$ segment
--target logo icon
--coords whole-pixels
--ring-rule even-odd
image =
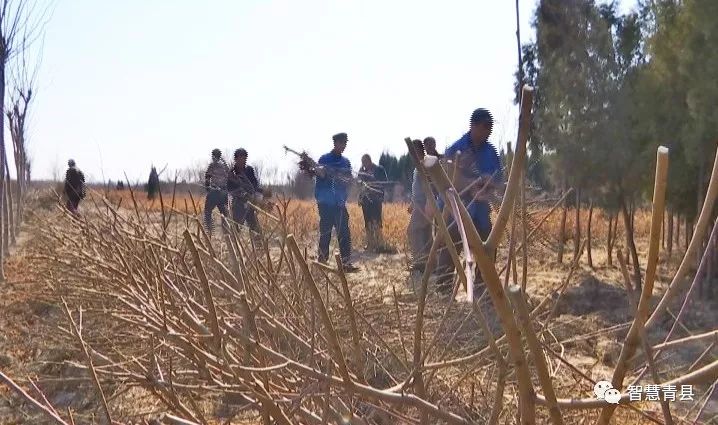
[[[607,402],[613,404],[618,404],[621,398],[621,393],[617,390],[613,388],[606,390],[604,396],[604,397]]]
[[[603,380],[597,382],[594,387],[594,393],[598,399],[603,400],[611,404],[619,404],[622,395],[619,390],[614,389],[612,383],[608,381]]]
[[[594,388],[594,392],[598,400],[599,399],[605,399],[605,392],[608,390],[613,388],[611,382],[605,381],[599,381],[595,384]]]

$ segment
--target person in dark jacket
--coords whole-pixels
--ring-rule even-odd
[[[234,151],[234,162],[230,172],[227,187],[232,199],[231,209],[232,213],[232,220],[240,225],[247,225],[255,234],[260,234],[261,230],[254,206],[250,205],[250,202],[261,201],[264,192],[260,187],[256,173],[253,167],[247,164],[248,153],[245,149],[241,148]]]
[[[349,217],[346,205],[349,186],[352,180],[351,165],[349,160],[342,155],[347,145],[348,137],[346,133],[339,133],[332,136],[334,148],[328,153],[320,157],[315,167],[305,170],[316,177],[315,194],[320,218],[319,225],[318,261],[325,264],[328,260],[332,229],[336,229],[342,263],[345,271],[354,272],[358,270],[350,261],[352,247],[349,226]]]
[[[212,212],[216,207],[224,217],[228,217],[228,205],[227,182],[229,173],[229,169],[222,157],[220,149],[213,149],[212,154],[212,160],[207,169],[205,176],[205,188],[207,192],[204,209],[206,231],[211,235],[213,227]]]
[[[86,193],[85,182],[85,177],[83,173],[76,165],[75,160],[71,159],[68,162],[68,170],[67,168],[64,184],[64,190],[67,201],[67,206],[68,210],[75,214],[77,214],[80,201],[85,198]]]
[[[382,213],[385,194],[384,192],[386,184],[388,180],[386,170],[380,165],[374,164],[371,159],[370,155],[366,154],[361,157],[362,165],[358,174],[359,178],[362,182],[358,198],[358,202],[362,209],[365,225],[367,244],[365,248],[368,251],[380,253],[392,253],[396,251],[388,246],[383,239],[382,232]]]
[[[423,144],[426,154],[426,155],[435,156],[442,159],[443,155],[439,154],[436,148],[436,142],[434,137],[429,136],[424,139]]]

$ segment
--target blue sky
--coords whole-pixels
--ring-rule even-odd
[[[34,178],[51,178],[72,157],[91,179],[146,179],[151,164],[175,170],[208,161],[212,147],[229,151],[242,146],[250,152],[250,162],[262,162],[264,169],[291,170],[295,159],[283,153],[283,143],[318,156],[331,148],[331,135],[344,130],[350,136],[346,153],[355,169],[363,152],[377,158],[384,150],[400,155],[404,150],[403,137],[434,136],[442,148],[465,132],[470,111],[479,106],[490,108],[497,121],[492,141],[500,144],[515,139],[518,110],[513,104],[513,74],[516,65],[515,8],[512,0],[383,1],[371,0],[260,0],[199,2],[186,0],[127,0],[121,1],[57,0],[46,28],[41,66],[37,78],[37,96],[31,112],[29,139]],[[535,7],[535,0],[520,0],[522,40],[532,37],[529,23]]]

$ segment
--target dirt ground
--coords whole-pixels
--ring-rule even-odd
[[[38,224],[50,217],[60,220],[62,215],[54,203],[46,200],[36,202],[22,230],[22,237],[5,263],[6,281],[0,285],[0,370],[26,389],[35,383],[47,396],[49,402],[60,410],[73,409],[77,423],[100,423],[101,412],[86,375],[72,366],[71,350],[66,341],[57,337],[59,326],[67,326],[66,319],[51,288],[39,283],[48,277],[34,274],[38,268],[35,253],[47,251],[36,242],[43,229]],[[607,267],[604,226],[597,226],[594,234],[593,269],[587,265],[584,257],[569,283],[568,288],[556,305],[556,321],[550,331],[556,347],[566,352],[571,363],[594,380],[609,379],[632,315],[617,266]],[[362,252],[363,236],[358,208],[351,206],[352,230],[356,236],[354,246],[359,273],[350,275],[353,297],[358,300],[383,300],[386,309],[373,305],[364,311],[368,319],[380,322],[395,301],[409,315],[416,303],[411,290],[404,236],[407,217],[405,204],[387,205],[385,217],[387,239],[399,249],[398,255],[379,255]],[[569,273],[572,245],[568,242],[566,258],[562,264],[557,264],[555,251],[555,216],[538,236],[543,242],[532,244],[529,253],[527,292],[534,306],[547,296],[556,297],[555,291]],[[694,297],[674,337],[678,338],[714,329],[718,321],[717,302]],[[33,408],[0,385],[0,424],[47,423]],[[665,377],[675,377],[671,370],[691,365],[709,346],[697,344],[690,349],[674,352],[660,364]],[[712,395],[699,419],[693,404],[682,406],[678,402],[672,407],[680,415],[685,415],[690,423],[718,423],[718,397]],[[662,294],[680,260],[681,245],[670,259],[662,252],[655,294]],[[469,353],[473,349],[472,335],[478,331],[470,325],[445,342],[452,354]],[[295,210],[310,250],[314,250],[313,230],[314,210],[310,203],[300,203]],[[132,421],[132,417],[149,417],[161,411],[159,404],[139,403],[133,406],[124,406],[125,420]],[[574,380],[558,388],[559,397],[591,397],[593,389],[588,383],[578,384]],[[140,390],[119,388],[108,394],[108,403],[123,403],[143,396]],[[641,264],[645,264],[647,245],[645,215],[638,215],[637,242]],[[673,322],[667,318],[649,334],[654,343],[661,342]],[[616,416],[613,423],[645,423],[636,414],[628,414]],[[427,312],[427,329],[436,329],[440,317],[438,311]],[[661,418],[659,405],[644,406],[657,418]],[[446,299],[432,293],[428,303],[443,304]],[[694,367],[701,366],[716,359],[712,352]],[[708,393],[709,388],[696,388],[696,400]],[[468,310],[458,302],[455,312],[458,318]],[[500,250],[497,263],[505,263],[506,247]],[[582,423],[586,418],[572,416],[566,423]],[[553,361],[552,372],[558,375],[562,365]],[[406,316],[406,334],[410,333],[411,317]],[[674,306],[671,311],[675,314],[680,306]]]

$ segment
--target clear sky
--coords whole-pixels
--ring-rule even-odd
[[[42,62],[37,79],[36,103],[32,106],[29,132],[34,178],[51,178],[58,169],[63,173],[67,159],[72,157],[91,179],[146,179],[152,164],[174,170],[208,161],[212,147],[228,151],[244,146],[249,152],[251,161],[286,172],[296,160],[282,151],[283,143],[317,156],[331,149],[331,135],[342,130],[350,134],[346,154],[356,170],[362,153],[371,153],[376,160],[381,152],[404,153],[403,137],[435,136],[441,149],[466,131],[471,110],[480,106],[490,108],[496,119],[493,141],[500,144],[515,139],[518,110],[513,104],[513,73],[516,67],[515,8],[513,0],[304,0],[214,0],[208,3],[185,0],[57,0],[46,28]],[[530,25],[536,0],[520,0],[522,41],[533,37]]]

